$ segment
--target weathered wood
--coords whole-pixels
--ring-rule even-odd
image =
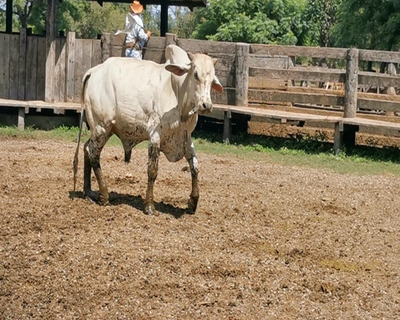
[[[102,62],[106,61],[110,56],[111,52],[111,35],[108,33],[106,33],[101,36],[102,50]]]
[[[265,90],[257,90],[250,89],[248,92],[248,97],[249,101],[254,102],[266,102],[264,103],[273,102],[286,102],[308,104],[317,104],[335,106],[340,106],[344,104],[344,97],[330,94],[326,93],[320,94],[316,94],[296,92],[283,91]]]
[[[2,44],[0,47],[0,98],[9,98],[9,71],[10,73],[9,66],[9,43],[10,35],[6,34],[0,34],[0,41]]]
[[[393,63],[390,63],[388,66],[388,74],[393,76],[397,74],[396,69]],[[387,94],[392,96],[396,95],[396,88],[392,86],[387,88]],[[393,111],[386,111],[386,116],[394,116],[395,114],[395,112]]]
[[[358,77],[359,50],[354,48],[348,49],[347,60],[346,72],[345,91],[345,101],[344,118],[351,118],[356,116],[357,99]]]
[[[231,134],[231,117],[232,119],[231,111],[227,110],[229,111],[224,111],[224,115],[223,134],[223,142],[228,143],[230,142]]]
[[[36,94],[36,100],[42,100],[47,101],[45,96],[46,92],[46,76],[50,76],[48,73],[46,67],[47,69],[47,55],[46,57],[47,42],[46,38],[40,37],[38,40],[38,47],[37,70],[37,74],[36,79],[37,83]],[[52,92],[54,92],[54,67],[53,65],[53,74],[51,75],[53,79],[51,80],[52,84]],[[48,102],[53,102],[54,98],[51,101],[48,97]],[[54,53],[54,60],[55,58],[55,51]],[[52,96],[53,97],[53,93]]]
[[[383,87],[400,87],[400,76],[396,74],[386,74],[367,72],[359,72],[358,81],[359,84],[366,85],[373,85]]]
[[[65,77],[66,73],[65,71],[66,63],[66,38],[56,38],[56,60],[55,73],[54,77],[55,77],[54,101],[58,102],[61,101],[65,101],[65,94],[66,88],[65,90],[66,81]]]
[[[396,63],[400,63],[400,52],[390,51],[367,50],[359,50],[359,57],[360,61],[370,61],[379,62]]]
[[[75,77],[75,32],[68,32],[66,42],[66,72],[65,79],[66,83],[65,88],[66,88],[65,97],[65,101],[72,102],[74,97]]]
[[[92,52],[91,67],[93,67],[101,63],[101,41],[99,40],[93,40],[92,43]]]
[[[176,38],[177,38],[175,34],[167,33],[166,32],[165,39],[165,47],[164,45],[165,49],[167,46],[172,44],[176,45]]]
[[[18,99],[19,74],[19,69],[18,71],[19,63],[19,50],[20,52],[19,43],[19,35],[12,34],[10,35],[9,48],[9,99]]]
[[[250,45],[243,43],[244,44],[239,43],[237,46],[236,77],[235,81],[236,99],[236,105],[241,106],[247,106],[248,102],[248,84],[249,70],[248,65],[249,51]]]
[[[204,40],[185,39],[177,38],[177,45],[183,49],[183,50],[195,53],[201,53],[210,54],[219,53],[232,54],[236,55],[236,43],[228,42],[220,42]]]
[[[387,112],[400,112],[400,102],[384,100],[380,100],[364,99],[359,97],[357,100],[357,106],[359,109],[370,110],[381,110]]]
[[[214,103],[218,104],[231,105],[235,105],[236,101],[236,92],[234,88],[230,88],[224,87],[224,89],[222,93],[218,93],[214,91],[211,91],[211,98],[213,102]]]
[[[26,66],[26,100],[36,100],[37,98],[36,92],[37,84],[37,76],[36,78],[38,67],[38,43],[39,37],[29,36],[27,39],[27,43]]]
[[[45,93],[44,95],[45,101],[51,102],[54,101],[55,76],[55,69],[56,45],[55,41],[56,37],[56,27],[55,23],[56,17],[56,0],[47,0],[47,8],[46,31],[46,53],[45,76]]]
[[[18,68],[19,72],[18,87],[18,99],[21,100],[25,100],[26,84],[26,65],[27,43],[27,35],[26,30],[25,28],[21,28],[20,32],[19,41],[19,55]]]
[[[250,44],[250,51],[252,54],[275,55],[285,55],[293,57],[307,57],[322,58],[341,59],[345,59],[347,54],[347,49],[339,48],[315,47],[293,46],[270,45],[256,44]]]
[[[110,46],[117,46],[121,47],[124,46],[125,42],[126,34],[122,33],[117,35],[111,34],[110,35]]]
[[[333,150],[335,155],[338,155],[339,152],[343,142],[343,123],[338,121],[338,122],[335,123],[334,136],[334,143]]]
[[[19,109],[18,107],[18,117],[17,126],[19,130],[23,131],[25,127],[25,109],[24,107],[20,107]]]
[[[83,67],[83,39],[76,39],[75,44],[75,63],[74,68],[75,66],[74,77],[74,85],[73,102],[80,102],[81,98],[82,80],[84,73],[82,69]]]
[[[248,62],[248,66],[249,68],[268,69],[272,68],[279,69],[287,69],[288,67],[289,61],[289,57],[287,56],[277,56],[256,55],[252,54],[254,55],[249,55]]]
[[[248,83],[249,89],[276,89],[285,90],[287,87],[287,81],[283,80],[273,79],[269,79],[254,77],[249,77],[249,85]]]
[[[280,79],[284,80],[288,79],[297,80],[303,80],[319,82],[342,82],[344,83],[346,79],[346,75],[345,71],[335,69],[307,68],[281,69],[272,68],[264,70],[265,69],[260,69],[250,68],[249,73],[251,77],[261,77],[269,79]]]
[[[148,42],[147,43],[146,50],[151,49],[159,49],[164,50],[165,48],[165,38],[163,37],[152,36]]]

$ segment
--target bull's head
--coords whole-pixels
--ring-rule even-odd
[[[190,60],[190,64],[183,66],[179,66],[179,70],[176,69],[177,65],[167,65],[165,69],[179,76],[187,74],[186,85],[187,83],[187,99],[186,103],[190,105],[191,108],[188,112],[188,117],[198,112],[202,114],[206,114],[211,112],[213,108],[210,92],[212,88],[218,92],[222,92],[223,88],[215,74],[214,66],[218,60],[203,54],[196,54],[188,53],[188,57]]]

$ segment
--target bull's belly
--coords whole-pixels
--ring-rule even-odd
[[[130,125],[132,126],[120,127],[115,127],[114,129],[114,133],[123,141],[129,141],[133,146],[143,141],[148,140],[149,137],[146,129],[144,126],[136,125]]]

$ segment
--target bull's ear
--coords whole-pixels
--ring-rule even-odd
[[[214,74],[214,78],[212,84],[212,89],[220,93],[222,93],[223,89],[223,87],[220,83],[217,77]]]
[[[189,66],[173,64],[167,64],[165,67],[166,70],[178,76],[181,76],[187,73],[190,69],[190,67]]]
[[[188,56],[191,62],[192,60],[193,62],[195,55],[193,53],[189,52],[187,52]]]

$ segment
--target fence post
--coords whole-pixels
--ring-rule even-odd
[[[19,74],[18,95],[18,100],[25,100],[26,84],[26,62],[27,36],[27,32],[26,28],[21,28],[20,32],[19,47],[20,45],[19,64]]]
[[[66,78],[65,91],[66,89],[65,96],[66,102],[72,102],[74,98],[75,75],[75,32],[68,32],[66,42],[66,75],[65,80]]]
[[[108,33],[104,33],[106,34],[102,34],[101,39],[102,60],[102,62],[106,61],[110,56],[111,46],[111,35]]]
[[[389,63],[391,64],[388,64],[388,74],[393,76],[396,75],[397,75],[396,68],[393,63]],[[388,87],[387,90],[387,94],[390,95],[396,95],[396,88],[394,87]],[[387,111],[385,113],[386,116],[395,116],[395,112],[391,110]],[[378,87],[379,89],[379,86]]]
[[[357,103],[358,80],[359,64],[359,50],[355,48],[351,48],[348,50],[347,57],[346,74],[344,106],[344,118],[352,118],[356,117]],[[343,139],[338,143],[339,147],[342,143],[346,146],[352,148],[356,145],[356,134],[359,130],[359,126],[346,124],[343,124],[341,138]],[[338,149],[334,152],[337,153]],[[335,133],[335,137],[336,135],[339,133]]]
[[[238,106],[247,106],[248,102],[248,86],[249,70],[248,66],[249,52],[250,47],[249,44],[243,43],[238,43],[236,46],[236,81],[235,79],[236,103],[234,103]]]
[[[345,91],[345,95],[344,118],[351,118],[356,117],[357,99],[358,80],[359,60],[359,50],[355,48],[348,49],[347,57],[346,76]]]
[[[176,34],[168,33],[166,33],[165,38],[165,49],[168,45],[172,44],[176,45]]]

